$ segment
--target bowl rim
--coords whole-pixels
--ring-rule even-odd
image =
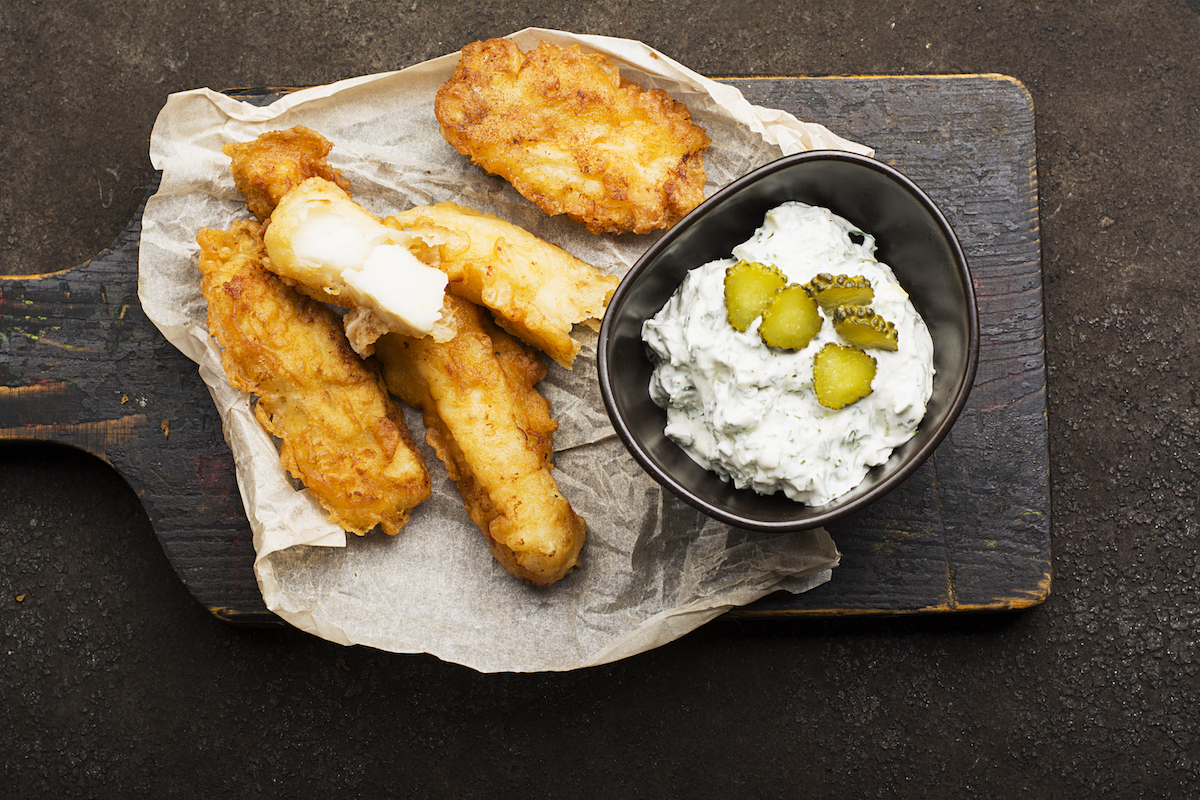
[[[624,276],[609,302],[609,308],[616,307],[632,289],[633,279],[645,271],[673,241],[707,215],[709,209],[767,176],[802,162],[831,160],[850,162],[878,172],[895,182],[916,199],[931,216],[947,241],[967,298],[967,363],[958,388],[941,423],[907,461],[865,493],[840,503],[835,498],[824,512],[820,507],[796,503],[797,508],[812,510],[801,520],[763,520],[732,513],[705,500],[658,466],[635,438],[616,402],[610,375],[608,344],[611,339],[611,316],[605,313],[597,342],[597,369],[601,393],[607,414],[625,448],[649,475],[686,503],[720,521],[743,529],[780,533],[817,528],[852,514],[870,505],[901,484],[929,458],[950,431],[966,403],[974,383],[979,359],[979,325],[977,300],[967,259],[956,234],[936,203],[913,181],[898,170],[874,158],[846,151],[814,150],[784,156],[749,172],[721,188],[686,215],[650,246]],[[737,491],[754,492],[749,487]]]

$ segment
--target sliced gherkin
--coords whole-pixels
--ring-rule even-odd
[[[872,392],[872,384],[876,371],[876,362],[874,358],[857,347],[850,347],[830,343],[823,346],[814,359],[814,387],[818,401],[822,406],[832,409],[839,409],[858,401]]]
[[[776,293],[786,285],[786,277],[777,267],[742,260],[727,269],[724,280],[724,291],[729,323],[737,330],[745,332],[771,303]]]
[[[805,289],[827,313],[840,306],[849,305],[869,305],[874,299],[873,289],[869,280],[862,276],[853,276],[842,274],[819,273],[810,281],[804,285]]]
[[[896,351],[898,347],[898,334],[893,323],[879,316],[869,306],[853,305],[845,305],[835,309],[833,315],[834,329],[846,340],[863,348]]]
[[[763,313],[758,333],[768,346],[797,350],[803,349],[820,331],[823,321],[816,302],[808,295],[803,286],[792,284],[778,291],[773,301]]]

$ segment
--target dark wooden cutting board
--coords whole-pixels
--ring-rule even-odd
[[[980,305],[980,364],[970,401],[953,430],[931,459],[908,481],[873,507],[828,529],[844,556],[831,581],[801,596],[777,593],[733,614],[759,616],[1014,610],[1041,603],[1050,591],[1051,568],[1043,313],[1033,108],[1029,94],[1017,81],[997,74],[956,76],[729,79],[752,103],[785,110],[875,148],[877,158],[905,172],[939,204],[962,241]],[[194,364],[167,342],[145,315],[136,296],[141,210],[111,247],[86,264],[46,275],[0,277],[0,439],[48,440],[78,447],[109,462],[138,493],[170,561],[195,597],[217,617],[237,624],[278,622],[264,606],[252,570],[254,551],[221,421]]]

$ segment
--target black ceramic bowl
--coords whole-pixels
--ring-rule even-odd
[[[782,158],[736,180],[713,195],[664,234],[633,267],[613,295],[600,332],[598,364],[600,386],[608,414],[620,438],[645,471],[684,500],[719,520],[744,528],[777,532],[817,527],[864,508],[900,484],[925,461],[948,432],[966,402],[974,378],[978,356],[978,326],[976,302],[966,260],[955,235],[940,210],[910,179],[875,159],[842,152],[814,151]],[[781,492],[768,496],[735,487],[700,466],[665,436],[666,412],[653,403],[648,390],[653,365],[641,337],[642,323],[660,310],[691,269],[731,254],[732,248],[752,236],[770,209],[791,200],[826,207],[876,237],[877,258],[891,267],[931,331],[936,372],[927,412],[914,438],[894,451],[886,463],[872,469],[857,488],[828,504],[812,507],[791,501]]]

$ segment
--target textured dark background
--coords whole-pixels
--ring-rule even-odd
[[[147,147],[152,122],[169,92],[201,86],[307,85],[404,66],[531,25],[638,38],[708,75],[1005,73],[1025,83],[1035,103],[1046,309],[1055,581],[1050,599],[1031,611],[993,616],[823,621],[718,621],[667,647],[612,665],[569,674],[484,676],[434,659],[335,646],[291,630],[245,630],[224,625],[193,601],[165,558],[137,498],[118,475],[95,458],[47,445],[0,445],[0,797],[230,797],[277,796],[552,797],[1196,797],[1200,792],[1200,616],[1197,505],[1197,272],[1200,267],[1200,5],[1196,2],[736,2],[315,2],[295,0],[129,4],[5,1],[0,17],[0,274],[22,275],[62,269],[89,260],[126,226],[151,181]]]

